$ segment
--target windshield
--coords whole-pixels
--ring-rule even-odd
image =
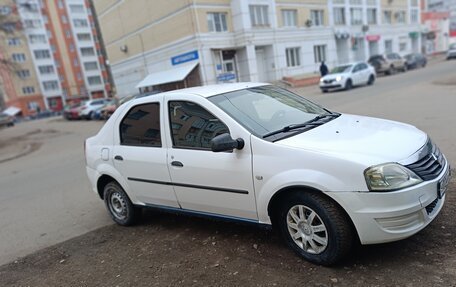
[[[349,72],[352,67],[352,65],[345,65],[343,66],[335,67],[331,72],[331,74],[340,73],[344,73]]]
[[[320,115],[330,115],[330,112],[315,104],[303,98],[284,89],[273,86],[261,86],[227,93],[210,97],[209,100],[222,109],[239,123],[255,135],[262,138],[263,136],[287,126],[304,123],[312,120]],[[283,135],[279,134],[270,140],[283,139]]]

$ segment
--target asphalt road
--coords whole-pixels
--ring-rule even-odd
[[[18,149],[22,145],[33,146],[28,154],[9,161],[0,162],[0,265],[43,248],[88,232],[111,223],[101,201],[91,192],[85,173],[83,154],[83,139],[96,133],[103,123],[98,122],[69,122],[59,119],[52,119],[19,124],[11,129],[0,130],[0,154]],[[456,134],[454,130],[456,120],[453,110],[456,105],[456,61],[446,62],[438,61],[430,64],[427,68],[393,76],[379,78],[373,87],[364,87],[345,92],[323,94],[315,87],[298,89],[299,93],[333,110],[342,112],[360,114],[397,120],[413,124],[427,132],[441,148],[455,167],[456,160]]]

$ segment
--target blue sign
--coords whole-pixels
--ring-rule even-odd
[[[171,58],[171,61],[173,66],[195,60],[199,59],[198,51],[197,50],[186,53]]]
[[[217,76],[218,81],[223,82],[232,80],[236,79],[236,75],[233,73],[224,73]]]

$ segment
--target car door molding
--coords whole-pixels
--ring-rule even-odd
[[[196,185],[180,183],[166,182],[153,180],[137,178],[128,177],[128,180],[155,184],[168,185],[175,186],[192,188],[199,189],[211,190],[216,191],[233,193],[242,194],[249,194],[248,190],[229,189],[230,188],[215,187]]]

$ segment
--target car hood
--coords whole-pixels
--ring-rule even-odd
[[[323,80],[334,80],[339,76],[344,77],[348,76],[348,73],[335,73],[333,74],[329,74],[323,77]]]
[[[426,142],[428,137],[425,133],[410,125],[392,121],[374,118],[344,114],[339,117],[318,127],[292,137],[287,138],[276,142],[278,144],[327,154],[353,161],[369,166],[389,162],[397,162],[406,159],[419,150]]]

